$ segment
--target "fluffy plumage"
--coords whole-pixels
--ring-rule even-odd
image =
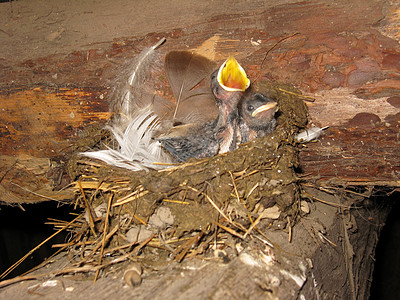
[[[85,156],[101,160],[111,165],[136,171],[163,168],[174,159],[179,162],[183,162],[192,157],[198,158],[212,156],[234,150],[238,144],[239,115],[238,104],[244,92],[250,83],[243,69],[232,56],[221,67],[210,76],[215,67],[215,63],[201,56],[185,51],[172,51],[166,55],[164,67],[176,101],[175,104],[155,94],[155,88],[153,74],[157,74],[159,56],[155,51],[162,41],[150,48],[143,50],[132,65],[131,71],[117,88],[111,108],[115,116],[107,128],[111,131],[117,143],[117,148],[81,153]]]
[[[165,168],[165,166],[154,164],[158,162],[163,163],[167,163],[171,161],[168,155],[164,153],[160,143],[153,138],[154,132],[159,128],[158,117],[152,111],[151,105],[136,111],[126,129],[122,132],[120,126],[110,126],[108,128],[112,133],[119,146],[115,149],[110,149],[83,153],[85,156],[101,160],[111,165],[135,171],[141,170]]]
[[[152,105],[152,112],[158,116],[165,114],[164,108],[170,110],[172,105],[167,100],[155,95],[157,81],[154,74],[159,74],[162,69],[162,59],[160,53],[156,51],[161,44],[166,40],[163,38],[153,46],[142,50],[134,59],[127,63],[128,67],[123,68],[113,84],[113,91],[111,95],[110,110],[113,114],[113,118],[110,122],[113,127],[119,127],[123,132],[128,125],[137,115],[136,111]]]
[[[210,157],[218,154],[220,147],[220,142],[217,137],[216,132],[216,121],[212,122],[208,122],[204,124],[189,124],[176,126],[164,136],[159,137],[159,140],[164,148],[179,162],[184,162],[191,158],[197,158]]]
[[[174,124],[203,124],[215,118],[218,112],[214,99],[209,86],[210,79],[209,75],[215,67],[215,63],[202,56],[185,51],[173,51],[168,53],[165,58],[165,70],[177,103],[175,104],[161,97],[155,95],[154,79],[151,75],[160,71],[158,65],[161,60],[155,49],[162,43],[162,40],[154,46],[142,51],[132,63],[131,73],[123,75],[115,90],[111,107],[114,117],[107,128],[111,131],[117,143],[115,149],[110,149],[81,153],[85,156],[101,160],[108,164],[136,171],[141,170],[164,168],[167,166],[153,163],[172,163],[172,156],[164,149],[171,150],[171,148],[163,147],[157,138],[162,134],[175,130]],[[187,159],[176,159],[181,162]]]
[[[115,89],[110,107],[114,117],[106,128],[112,133],[117,145],[114,149],[109,148],[105,150],[84,152],[82,155],[104,161],[108,164],[134,171],[152,169],[164,168],[166,166],[153,164],[157,162],[164,163],[169,163],[171,160],[170,156],[166,154],[161,145],[154,137],[156,131],[160,129],[160,118],[156,111],[160,111],[161,114],[168,101],[161,98],[154,102],[154,86],[150,85],[151,80],[151,76],[159,66],[159,54],[155,51],[166,39],[161,39],[158,43],[151,47],[143,50],[134,60],[131,64],[130,73],[123,74]]]

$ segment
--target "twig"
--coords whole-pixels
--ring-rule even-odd
[[[98,243],[92,250],[92,252],[84,259],[82,260],[77,264],[81,264],[87,262],[101,246],[102,244],[103,243]],[[106,241],[107,241],[116,233],[119,228],[119,224],[117,224],[106,236]],[[104,235],[106,234],[104,233],[103,233]]]
[[[97,235],[95,229],[93,214],[92,210],[87,200],[80,180],[77,183],[82,195],[82,197],[84,201],[84,203],[88,212],[89,222],[89,226],[94,236],[97,237]]]
[[[176,200],[166,199],[161,200],[164,202],[173,203],[187,205],[191,204],[190,203],[186,201]]]
[[[216,221],[216,225],[233,235],[234,235],[242,239],[246,239],[244,238],[246,237],[240,234],[234,230],[221,224],[217,222]]]
[[[305,101],[311,102],[315,102],[315,98],[313,98],[313,97],[300,94],[296,93],[280,88],[277,89],[283,92],[300,98],[304,98]]]
[[[80,159],[76,162],[83,164],[90,165],[88,166],[102,167],[103,165],[103,164],[95,162],[96,161],[92,161]]]
[[[55,271],[42,274],[25,276],[17,277],[11,279],[5,280],[0,282],[0,288],[19,282],[30,280],[33,280],[48,276],[54,276],[72,273],[87,272],[92,272],[97,270],[98,266],[93,267],[91,266],[83,266],[85,267],[71,268],[60,270]]]
[[[319,237],[324,240],[328,242],[331,246],[337,247],[337,245],[333,242],[331,241],[320,232],[318,232]]]
[[[72,242],[61,244],[54,244],[53,243],[52,248],[65,248],[73,245],[78,246],[87,245],[91,245],[95,243],[95,241],[82,241],[84,242],[80,242],[76,243]]]
[[[322,250],[322,246],[321,245],[313,232],[308,229],[306,225],[302,218],[300,218],[300,221],[307,232],[311,237],[320,249],[321,250]]]
[[[124,207],[133,218],[134,218],[144,225],[147,225],[147,222],[143,220],[135,214],[133,213],[129,207],[130,206],[124,206]]]
[[[282,42],[286,40],[299,34],[299,32],[297,32],[295,33],[280,39],[272,46],[267,50],[260,65],[260,71],[259,75],[255,78],[254,82],[258,81],[261,76],[261,71],[268,55],[274,48]]]
[[[157,239],[153,241],[148,244],[151,247],[159,247],[163,245],[164,243],[167,244],[171,244],[180,242],[189,240],[190,239],[189,237],[185,237],[185,238],[176,239],[172,239],[165,241],[164,239],[163,243],[160,239]]]
[[[62,251],[68,247],[69,245],[70,244],[65,244],[64,246],[59,249],[48,258],[44,261],[38,265],[36,266],[21,275],[23,276],[32,272],[47,264],[51,259],[57,255]],[[52,246],[53,248],[53,245]]]
[[[302,257],[301,255],[295,254],[287,251],[283,249],[277,244],[273,242],[261,231],[256,227],[255,226],[255,230],[262,236],[267,240],[265,241],[255,235],[255,237],[272,247],[276,249],[277,249],[283,253],[287,254],[288,255],[298,257]]]
[[[102,246],[100,252],[98,265],[100,266],[102,262],[102,259],[105,245],[106,241],[106,235],[108,227],[108,224],[111,206],[113,195],[112,193],[109,198],[107,209],[106,218],[105,218],[103,234]],[[98,277],[100,269],[99,268],[96,272],[93,283],[95,283]]]
[[[247,236],[256,226],[264,216],[264,214],[266,210],[265,209],[251,225],[244,235],[244,238],[248,237]]]
[[[243,179],[259,172],[259,170],[254,170],[249,173],[242,176],[242,180]],[[271,169],[269,168],[264,168],[267,169]]]
[[[72,273],[93,272],[108,266],[121,262],[140,251],[140,250],[155,237],[153,233],[151,236],[136,247],[135,249],[128,253],[117,258],[112,261],[99,266],[88,266],[72,268],[54,271],[42,274],[35,275],[29,276],[17,277],[12,279],[6,280],[0,282],[0,288],[19,282],[29,280],[33,280],[48,276],[55,276]]]
[[[110,254],[117,251],[132,247],[133,246],[138,243],[137,242],[137,241],[134,242],[126,244],[110,249],[109,249],[104,252],[104,256],[106,254]]]
[[[195,188],[188,186],[188,188],[205,196],[206,198],[215,209],[230,223],[234,225],[233,221],[227,216],[224,213],[214,202],[208,195],[203,192],[200,191]]]
[[[188,166],[192,166],[200,164],[208,160],[210,158],[205,158],[207,159],[204,159],[190,163],[187,163],[181,164],[177,166],[169,168],[158,170],[158,172],[173,172],[173,171],[188,167]]]
[[[308,193],[303,191],[303,194],[312,199],[328,205],[340,208],[346,209],[350,209],[352,207],[350,206],[346,206],[339,204],[326,201],[325,201],[321,199],[317,198],[314,196]]]
[[[256,225],[253,220],[247,207],[243,199],[240,198],[238,192],[237,187],[236,185],[232,174],[230,170],[229,172],[234,188],[235,194],[237,199],[243,206],[249,219],[251,223],[251,224],[250,228],[246,231],[245,238],[249,232],[250,233],[251,230],[248,230],[252,227],[254,228]]]
[[[154,165],[169,166],[175,166],[178,164],[176,163],[169,163],[157,162],[153,162]]]
[[[172,254],[173,256],[177,255],[175,258],[176,261],[181,262],[182,260],[190,249],[199,242],[199,241],[203,235],[203,232],[198,233],[198,234],[191,238],[185,243],[176,249]]]
[[[10,182],[11,184],[18,187],[23,190],[27,192],[42,198],[49,200],[60,202],[60,200],[43,195],[30,190],[11,181]]]
[[[122,205],[136,200],[144,196],[150,192],[146,190],[145,191],[138,193],[140,194],[132,195],[135,193],[129,194],[129,195],[118,200],[118,202],[114,203],[113,206],[114,207]],[[125,200],[122,200],[123,199]]]
[[[250,196],[259,185],[258,181],[249,192],[247,196],[248,198]]]

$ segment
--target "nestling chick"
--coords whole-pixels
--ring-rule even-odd
[[[243,93],[249,86],[250,82],[243,69],[233,57],[229,57],[221,67],[211,75],[211,90],[214,96],[218,109],[218,117],[212,122],[208,122],[204,124],[188,124],[174,127],[166,136],[159,138],[159,140],[165,149],[171,153],[177,160],[183,162],[192,157],[197,158],[208,157],[234,150],[237,146],[237,132],[239,121],[239,113],[237,107]]]
[[[252,93],[245,97],[240,104],[239,138],[241,143],[246,143],[258,137],[262,137],[270,133],[275,129],[276,125],[275,113],[276,113],[278,109],[277,102],[260,93]]]

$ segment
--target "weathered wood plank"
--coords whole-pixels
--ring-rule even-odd
[[[263,79],[292,84],[317,99],[309,104],[311,120],[318,125],[331,127],[319,141],[308,145],[300,151],[303,171],[324,180],[334,179],[361,184],[390,184],[397,186],[399,178],[399,101],[400,89],[398,80],[400,55],[397,7],[381,0],[295,2],[291,1],[237,1],[232,7],[217,1],[176,1],[163,4],[159,1],[105,1],[97,7],[91,4],[72,5],[56,0],[51,2],[34,0],[0,4],[0,43],[3,47],[0,56],[0,125],[0,153],[18,155],[20,160],[9,158],[2,164],[0,189],[11,182],[19,184],[19,179],[31,178],[27,185],[35,192],[48,185],[46,170],[51,158],[63,155],[78,132],[89,123],[106,121],[108,114],[108,104],[103,95],[126,61],[162,37],[169,39],[162,50],[193,49],[219,61],[232,53],[242,62],[253,79],[261,74]],[[307,297],[347,298],[367,295],[372,261],[368,259],[373,253],[379,223],[367,223],[361,208],[353,215],[368,228],[354,229],[349,239],[343,238],[355,224],[345,224],[344,215],[325,224],[328,241],[314,242],[309,233],[314,228],[295,227],[292,245],[286,245],[287,236],[281,231],[269,233],[275,241],[276,234],[283,235],[280,247],[313,260],[314,266],[307,274],[308,279],[301,292]],[[127,297],[138,296],[154,298],[153,290],[158,289],[157,297],[175,299],[184,292],[193,298],[213,297],[217,299],[235,296],[244,297],[284,295],[288,280],[279,275],[278,293],[274,291],[264,269],[248,277],[248,266],[237,267],[237,259],[226,268],[214,265],[206,267],[158,271],[149,266],[144,283],[136,289],[126,291],[119,276],[103,278],[94,285],[88,282],[80,285],[64,278],[67,287],[74,287],[73,297],[84,299],[94,295]],[[43,297],[39,295],[28,295],[30,282],[1,291],[4,296]],[[370,239],[354,247],[357,258],[347,257],[347,265],[354,263],[355,274],[344,269],[344,257],[353,251],[351,238],[361,241],[366,235]],[[339,216],[334,206],[328,212],[316,204],[319,215],[312,214],[310,219]],[[72,294],[57,286],[56,296],[70,298]],[[21,160],[22,153],[47,158],[34,160]],[[363,290],[353,289],[347,280],[354,277]],[[375,213],[385,219],[388,208]],[[299,298],[299,288],[289,279]],[[339,230],[340,220],[347,229]],[[316,237],[322,234],[314,229]]]
[[[347,185],[394,186],[400,187],[400,158],[399,151],[400,143],[398,126],[385,126],[383,123],[373,127],[368,124],[364,124],[360,127],[340,128],[334,127],[329,129],[326,133],[319,141],[305,145],[300,152],[300,160],[303,172],[316,177],[324,181],[332,181],[332,183]]]
[[[90,123],[97,122],[105,122],[109,115],[107,102],[101,99],[102,93],[94,89],[63,89],[51,90],[43,88],[34,88],[17,91],[9,91],[0,95],[0,101],[2,108],[0,111],[0,128],[1,136],[0,153],[5,154],[28,154],[40,157],[58,157],[63,155],[63,151],[67,151],[70,144],[69,139],[73,139],[84,126]]]
[[[400,93],[398,78],[400,55],[397,6],[390,6],[384,1],[356,1],[351,4],[346,1],[337,1],[334,6],[330,1],[287,3],[288,1],[239,3],[237,7],[226,8],[217,3],[187,4],[181,2],[166,6],[134,4],[142,9],[143,19],[131,17],[136,26],[124,23],[133,11],[121,10],[121,4],[105,5],[112,18],[105,18],[121,30],[114,32],[76,27],[65,18],[61,20],[64,30],[58,36],[50,36],[46,26],[37,28],[44,39],[35,34],[31,36],[38,52],[31,53],[25,41],[18,45],[11,42],[25,32],[16,31],[18,16],[25,16],[24,22],[28,24],[30,16],[37,14],[44,23],[60,18],[52,10],[47,16],[38,2],[33,12],[23,11],[23,3],[15,2],[11,11],[7,3],[0,4],[7,9],[0,10],[6,23],[0,23],[3,32],[0,36],[6,51],[0,57],[1,94],[0,99],[0,154],[25,154],[41,157],[58,157],[63,155],[74,138],[89,123],[105,121],[108,117],[107,90],[113,84],[127,61],[162,37],[167,37],[167,43],[160,49],[164,53],[172,49],[191,49],[216,60],[222,60],[232,53],[243,63],[251,77],[293,84],[317,100],[309,104],[311,121],[319,126],[337,126],[328,132],[321,143],[313,144],[302,150],[303,166],[305,171],[326,179],[339,175],[344,180],[376,180],[397,182],[399,178],[397,148],[400,109],[397,98]],[[101,8],[90,7],[91,14],[67,5],[62,11],[77,15],[76,22],[84,17],[96,22],[100,21]],[[359,113],[366,113],[384,129],[368,135],[369,129],[356,129]],[[324,163],[333,159],[341,168],[340,173],[325,167]],[[161,16],[174,15],[178,5],[181,14],[178,20],[163,18],[157,23]],[[364,144],[361,148],[358,140],[363,140]],[[366,167],[376,163],[376,168]]]

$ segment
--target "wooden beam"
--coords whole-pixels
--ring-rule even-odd
[[[1,135],[0,154],[27,154],[39,157],[61,157],[63,152],[68,152],[68,148],[71,144],[70,140],[77,138],[78,131],[83,129],[85,125],[95,122],[105,122],[109,116],[107,102],[101,99],[103,94],[94,88],[90,89],[77,88],[69,89],[65,88],[51,89],[41,87],[18,90],[9,90],[5,93],[0,94],[0,101],[1,105],[0,116],[1,123],[0,128]]]
[[[302,170],[305,174],[310,174],[322,181],[329,181],[332,183],[344,185],[360,185],[379,186],[400,187],[400,182],[399,127],[380,124],[374,127],[364,124],[365,126],[345,128],[332,127],[327,130],[326,134],[314,143],[305,144],[300,151],[300,159]]]
[[[0,39],[5,51],[0,56],[0,104],[0,154],[29,155],[36,157],[58,158],[67,152],[71,143],[88,124],[105,122],[109,116],[107,93],[126,68],[126,63],[143,49],[152,45],[163,36],[168,41],[160,50],[163,54],[172,49],[190,49],[216,60],[224,59],[233,53],[246,68],[250,77],[292,84],[316,100],[309,104],[311,122],[320,126],[331,126],[320,142],[309,144],[301,152],[303,170],[325,179],[338,178],[348,182],[399,182],[399,161],[396,149],[399,139],[399,103],[400,87],[398,77],[400,62],[398,6],[381,1],[356,1],[357,10],[347,1],[337,1],[334,6],[328,1],[295,2],[277,1],[267,4],[262,0],[227,8],[211,1],[200,4],[191,1],[179,10],[181,14],[178,20],[160,19],[156,12],[166,16],[175,15],[176,5],[146,6],[139,3],[144,19],[133,18],[135,25],[125,23],[133,9],[121,9],[121,5],[108,6],[107,26],[113,24],[119,29],[114,32],[78,27],[82,18],[98,23],[102,7],[90,7],[90,15],[74,6],[65,6],[64,13],[77,16],[75,22],[60,18],[64,31],[48,32],[47,23],[58,16],[52,12],[45,14],[41,5],[25,12],[19,2],[1,3]],[[29,33],[31,38],[15,44],[18,38]],[[25,26],[19,26],[17,15],[24,18]],[[160,89],[167,89],[164,82],[160,80]],[[44,26],[33,26],[33,20]],[[34,43],[36,52],[29,46]],[[47,38],[40,40],[36,34]],[[100,23],[93,27],[102,28]],[[39,28],[37,32],[29,28]]]

